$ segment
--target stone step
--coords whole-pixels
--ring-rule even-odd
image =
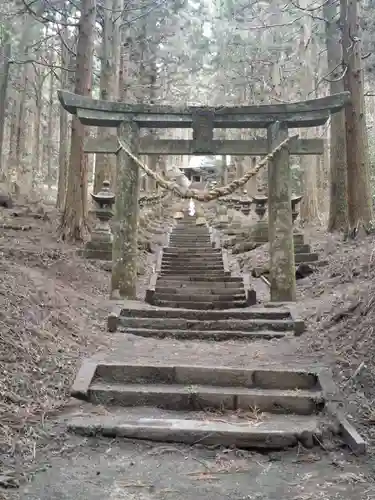
[[[194,220],[194,223],[190,224],[186,224],[182,223],[183,224],[177,224],[173,229],[173,231],[180,231],[178,230],[187,231],[191,230],[204,231],[208,231],[208,227],[203,225],[199,226],[196,225]]]
[[[192,235],[196,234],[201,236],[205,236],[210,235],[210,231],[207,226],[190,226],[188,227],[175,227],[171,233],[172,234],[180,236],[187,235]]]
[[[301,367],[291,367],[279,366],[243,368],[206,365],[186,365],[142,363],[127,363],[120,361],[95,361],[85,360],[77,377],[72,390],[72,396],[79,397],[76,393],[76,384],[80,385],[83,374],[87,384],[89,389],[93,383],[99,382],[110,383],[117,382],[128,384],[132,382],[150,384],[154,383],[161,384],[172,384],[184,386],[199,385],[221,387],[238,387],[268,390],[300,390],[318,393],[322,391],[322,370],[318,368],[313,369]],[[327,372],[323,370],[323,374],[327,377]]]
[[[202,302],[197,301],[180,299],[168,300],[164,300],[159,298],[155,295],[152,302],[153,305],[161,307],[179,308],[197,310],[216,310],[238,308],[243,308],[248,306],[247,300],[245,298],[242,300],[230,300],[226,301],[218,300],[213,300]]]
[[[203,237],[209,237],[210,233],[205,229],[206,230],[200,230],[184,229],[180,230],[176,229],[171,233],[171,236],[186,237],[196,237],[194,236]]]
[[[163,261],[170,261],[177,262],[175,261],[190,262],[197,263],[198,264],[202,262],[209,263],[222,262],[223,256],[222,258],[222,253],[209,254],[205,255],[198,255],[187,252],[181,252],[172,254],[163,252]]]
[[[262,448],[273,448],[297,445],[300,439],[303,446],[312,447],[314,443],[313,437],[317,436],[321,444],[326,395],[336,394],[327,373],[311,369],[280,367],[255,367],[251,369],[214,366],[192,366],[149,364],[132,364],[117,362],[86,360],[79,371],[71,391],[73,397],[105,406],[105,414],[90,417],[74,416],[68,423],[68,430],[86,435],[101,435],[111,437],[129,437],[164,441],[194,443],[199,442],[209,444]]]
[[[163,252],[163,259],[174,259],[191,260],[207,262],[208,261],[222,260],[222,251],[216,252],[204,252],[200,251],[198,252],[194,252],[187,250],[182,250],[177,252],[175,251],[169,251],[165,249]]]
[[[180,257],[171,257],[163,257],[162,262],[163,266],[177,266],[185,268],[190,267],[195,267],[204,268],[221,266],[223,269],[223,260],[221,256],[210,259],[203,260],[189,257],[182,258]]]
[[[175,243],[179,244],[184,245],[188,243],[197,244],[210,245],[211,241],[209,237],[199,237],[195,236],[189,237],[177,237],[171,236],[169,240],[171,243]]]
[[[205,294],[191,294],[182,292],[178,293],[168,293],[162,292],[157,289],[156,288],[154,297],[159,300],[169,301],[174,302],[172,301],[207,302],[228,302],[240,300],[246,300],[246,295],[244,289],[238,293],[228,293],[219,294],[215,293]]]
[[[158,285],[167,284],[173,286],[177,288],[182,287],[191,286],[199,288],[206,287],[223,286],[227,288],[232,288],[236,286],[243,286],[243,281],[242,277],[234,277],[225,275],[224,278],[204,281],[202,278],[190,280],[191,277],[187,275],[181,275],[177,277],[172,276],[166,277],[159,276],[157,283]],[[228,281],[227,278],[235,278],[237,279]]]
[[[190,224],[186,224],[182,223],[183,224],[178,224],[173,228],[173,232],[174,231],[183,230],[181,231],[187,230],[208,231],[208,227],[204,225],[197,226],[195,223],[195,220],[194,223]]]
[[[149,338],[157,338],[161,339],[168,338],[173,338],[177,340],[194,340],[217,341],[224,341],[235,340],[252,341],[278,339],[286,338],[284,337],[291,334],[287,332],[279,332],[268,330],[252,332],[240,331],[220,331],[210,330],[206,331],[200,330],[160,330],[141,328],[126,328],[126,334],[131,334],[137,336]]]
[[[199,294],[204,292],[205,290],[213,288],[222,289],[227,293],[233,291],[233,293],[238,289],[243,289],[243,284],[242,280],[238,282],[228,283],[219,280],[215,281],[210,281],[208,282],[204,281],[200,282],[187,280],[185,276],[185,281],[178,280],[174,280],[173,276],[165,278],[160,276],[157,281],[156,287],[161,289],[165,288],[175,290],[185,289],[189,289]]]
[[[209,265],[205,266],[196,265],[189,267],[184,265],[177,262],[172,265],[165,264],[163,266],[163,262],[160,270],[163,273],[172,273],[176,275],[193,277],[196,276],[200,276],[203,281],[206,276],[229,276],[232,274],[228,271],[224,271],[223,262],[219,265],[213,266]]]
[[[122,317],[145,318],[164,318],[191,319],[200,321],[204,321],[238,319],[246,320],[253,319],[269,319],[274,320],[291,319],[290,311],[286,308],[274,307],[251,307],[246,310],[214,311],[200,311],[195,313],[190,310],[180,310],[176,311],[172,309],[163,309],[147,307],[141,309],[123,308],[120,313]]]
[[[160,286],[157,284],[155,290],[155,294],[173,294],[173,296],[184,296],[201,297],[213,295],[222,296],[232,296],[244,293],[244,287],[242,286],[237,287],[229,289],[224,287],[218,288],[212,288],[203,287],[205,288],[184,287],[174,288],[176,287]]]
[[[164,248],[163,254],[180,255],[186,255],[188,254],[200,256],[207,257],[211,255],[221,255],[222,253],[221,249],[212,248],[212,247],[204,249],[195,248],[189,247],[179,248],[181,247],[175,247],[172,245]]]
[[[269,237],[265,238],[261,236],[251,235],[251,239],[248,240],[253,241],[257,243],[262,244],[268,243],[268,238]],[[302,234],[294,234],[293,237],[294,244],[303,245],[304,243],[304,235]]]
[[[198,257],[195,255],[191,255],[187,253],[169,254],[163,253],[163,262],[175,262],[176,260],[187,263],[192,262],[198,262],[211,263],[222,262],[222,255],[218,253],[210,256]]]
[[[170,241],[173,241],[185,243],[190,241],[193,242],[202,242],[203,244],[207,243],[208,244],[211,240],[209,235],[202,236],[198,235],[186,235],[182,236],[171,235],[170,237]]]
[[[183,231],[179,232],[173,231],[170,235],[171,238],[175,238],[186,239],[190,238],[209,239],[210,235],[208,231],[200,231],[202,232],[196,231]]]
[[[213,262],[222,261],[222,252],[218,253],[218,252],[213,253],[209,252],[204,253],[200,251],[198,252],[194,252],[182,250],[178,252],[167,252],[163,251],[163,260],[173,260],[175,261],[180,259],[187,262],[192,261],[197,263],[204,262]]]
[[[209,231],[208,227],[205,225],[199,225],[197,226],[194,222],[193,224],[183,225],[185,224],[177,225],[173,228],[172,232],[178,232],[182,233],[187,232],[195,232],[208,233]]]
[[[280,331],[293,331],[296,323],[291,319],[228,319],[206,320],[197,320],[185,318],[163,317],[151,318],[153,317],[127,317],[120,314],[119,322],[122,327],[159,329],[175,329],[198,330],[220,330],[231,331],[235,330],[252,332],[251,331],[269,330]]]
[[[169,243],[170,247],[172,247],[177,248],[179,252],[185,251],[205,252],[209,251],[210,252],[213,247],[211,242],[205,243],[201,242],[197,242],[190,240],[187,242],[177,242],[172,240],[171,239]]]
[[[177,247],[181,250],[180,251],[185,249],[188,248],[194,248],[198,250],[210,250],[212,247],[212,241],[204,242],[192,240],[189,240],[185,242],[173,240],[172,239],[168,241],[171,247]]]
[[[207,230],[203,231],[189,231],[184,230],[180,231],[173,231],[170,236],[171,238],[174,237],[183,239],[186,238],[200,238],[204,239],[210,238],[210,234]]]
[[[295,255],[295,261],[296,263],[307,262],[314,262],[319,260],[319,254],[315,253],[298,253],[296,254]]]
[[[280,415],[270,415],[264,414],[259,418],[244,418],[228,415],[220,415],[220,421],[216,416],[205,413],[204,416],[191,414],[181,415],[181,412],[172,412],[153,408],[152,415],[145,409],[122,408],[115,411],[110,408],[106,416],[74,417],[68,421],[68,430],[81,436],[93,437],[100,436],[111,438],[124,438],[144,440],[156,442],[181,443],[188,445],[193,445],[197,443],[208,446],[212,445],[230,448],[269,450],[281,450],[296,446],[301,443],[304,448],[311,448],[314,444],[314,436],[322,444],[323,436],[319,418],[314,416]]]
[[[214,264],[200,265],[196,264],[189,266],[184,265],[181,263],[176,262],[172,263],[166,263],[162,262],[161,272],[166,272],[176,274],[188,274],[194,275],[202,273],[206,275],[207,274],[211,274],[216,272],[224,272],[223,263],[218,264]]]
[[[186,280],[188,280],[192,283],[194,283],[194,280],[198,280],[202,282],[209,283],[212,281],[218,281],[223,279],[227,276],[229,276],[229,273],[220,272],[214,272],[204,273],[200,271],[193,274],[185,273],[187,274],[179,274],[175,271],[172,272],[164,271],[158,275],[163,279],[167,279],[171,278],[181,280],[185,276]]]
[[[206,273],[205,274],[201,273],[196,275],[186,274],[187,275],[181,274],[173,274],[164,272],[159,275],[163,279],[168,279],[172,277],[174,280],[181,281],[185,280],[192,282],[202,282],[223,281],[234,282],[234,277],[230,276],[230,273],[223,272],[219,273],[218,272]]]
[[[215,267],[219,266],[223,269],[223,261],[222,257],[215,258],[215,260],[209,259],[203,261],[198,258],[191,258],[185,257],[187,258],[176,257],[172,258],[168,256],[168,257],[162,259],[162,265],[169,266],[175,266],[181,268],[187,268],[189,264],[193,268],[200,268]]]
[[[182,242],[173,240],[169,240],[169,245],[172,247],[176,247],[181,251],[186,251],[186,249],[192,249],[198,251],[209,251],[213,248],[212,246],[212,242],[201,242],[193,240],[188,240],[190,241]]]
[[[170,235],[170,237],[183,238],[210,238],[210,234],[207,230],[203,231],[192,230],[190,231],[183,230],[181,231],[173,231]]]
[[[167,262],[162,261],[161,271],[172,271],[177,274],[189,274],[194,275],[204,273],[202,274],[206,274],[216,272],[224,272],[223,262],[202,264],[198,262],[194,262],[189,264],[177,261]]]
[[[98,381],[91,384],[89,394],[89,399],[91,403],[103,405],[130,406],[153,406],[169,410],[184,411],[195,411],[210,408],[232,410],[255,408],[259,411],[264,411],[273,413],[309,415],[322,411],[324,407],[323,393],[319,391],[265,389],[242,387],[224,387],[196,384],[188,386],[179,384],[135,383],[102,383]]]
[[[297,253],[309,253],[311,252],[311,248],[309,244],[296,244],[298,245],[294,245],[294,252]]]

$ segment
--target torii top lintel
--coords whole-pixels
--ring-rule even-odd
[[[76,115],[83,124],[92,126],[117,127],[123,122],[134,121],[141,127],[154,128],[190,128],[201,122],[211,122],[212,128],[265,128],[277,121],[285,123],[291,128],[322,126],[328,119],[331,114],[339,111],[350,101],[350,92],[344,92],[317,99],[289,103],[226,107],[206,107],[190,106],[178,107],[167,105],[130,104],[124,102],[97,100],[91,98],[60,90],[58,94],[59,100],[64,109],[70,113]]]

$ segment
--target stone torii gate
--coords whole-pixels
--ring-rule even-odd
[[[285,104],[258,105],[226,107],[209,107],[132,104],[117,102],[97,100],[63,91],[58,91],[59,100],[64,109],[78,118],[85,125],[100,127],[116,127],[119,136],[133,155],[238,155],[262,156],[274,151],[288,136],[288,128],[316,127],[325,124],[332,113],[340,111],[350,99],[348,92],[311,100]],[[322,154],[324,147],[321,139],[296,139],[289,142],[288,146],[279,150],[268,164],[270,268],[271,301],[295,301],[296,294],[291,197],[291,176],[289,164],[289,155]],[[116,136],[100,142],[96,139],[89,139],[84,151],[92,153],[112,153],[117,155],[117,170],[116,197],[114,223],[117,227],[114,236],[112,278],[117,275],[116,282],[112,282],[112,290],[119,290],[121,297],[135,299],[138,207],[139,187],[139,165],[120,145]],[[214,140],[214,131],[218,129],[234,128],[267,128],[267,139],[243,140]],[[140,128],[193,128],[193,140],[157,139],[139,136]],[[122,213],[126,213],[126,222],[118,216]]]

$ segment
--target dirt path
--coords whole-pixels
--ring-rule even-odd
[[[375,498],[375,486],[362,464],[341,452],[324,452],[320,450],[306,452],[300,449],[282,453],[275,453],[265,456],[259,454],[225,449],[209,449],[197,446],[190,448],[183,446],[158,445],[127,441],[108,441],[94,438],[86,439],[70,436],[65,443],[65,453],[51,454],[46,461],[46,472],[39,472],[18,498],[24,500],[140,500],[216,500],[220,499],[243,500],[334,500],[350,500],[354,498],[369,500]]]

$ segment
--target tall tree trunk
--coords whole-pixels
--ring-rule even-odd
[[[74,241],[80,241],[84,240],[87,230],[87,157],[84,153],[84,143],[85,129],[76,116],[73,116],[72,123],[71,142],[66,201],[62,217],[60,229],[62,239],[66,239]],[[91,92],[93,39],[94,26],[96,14],[96,0],[82,0],[81,5],[81,15],[78,30],[77,57],[75,83],[75,93],[79,95],[90,96]]]
[[[5,117],[7,105],[7,93],[9,81],[10,60],[11,56],[11,49],[12,41],[11,43],[10,33],[5,26],[5,32],[3,45],[1,49],[2,53],[2,64],[0,74],[0,177],[7,178],[6,172],[4,170],[3,151],[4,141],[5,121]]]
[[[30,65],[26,63],[23,65],[16,65],[15,76],[16,86],[19,90],[14,93],[12,115],[10,127],[9,155],[8,158],[8,171],[10,175],[17,175],[21,166],[21,162],[23,149],[24,130],[27,124],[25,117],[26,89],[28,82],[28,78],[30,75]],[[32,16],[25,14],[22,32],[17,51],[21,59],[27,60],[28,56],[28,44],[35,34],[35,27],[40,33],[40,27]],[[40,16],[44,10],[44,5],[40,5],[35,12],[36,16]],[[29,166],[25,167],[29,170]]]
[[[54,75],[51,70],[49,77],[49,89],[48,112],[48,117],[47,142],[47,178],[48,194],[50,195],[52,189],[53,179],[53,173],[52,169],[53,161],[52,163],[53,155],[53,106],[54,102],[53,98],[54,94]],[[51,49],[50,56],[50,63],[52,67],[54,60],[53,53]]]
[[[38,175],[41,171],[41,133],[42,111],[42,95],[43,85],[41,88],[37,90],[35,98],[34,130],[34,137],[33,144],[34,148],[32,162],[32,189],[35,189],[38,183],[37,179]]]
[[[18,185],[21,193],[28,194],[34,187],[33,177],[35,166],[34,132],[38,123],[30,124],[30,120],[38,121],[38,118],[34,119],[34,113],[38,114],[38,110],[35,105],[39,102],[40,94],[40,87],[34,70],[32,66],[28,64],[23,67],[22,82],[23,85],[20,97],[17,119],[15,123],[15,137],[13,174],[16,174]],[[30,103],[29,95],[32,88],[36,95],[34,103]],[[39,155],[39,150],[36,158],[38,161]]]
[[[347,177],[346,144],[345,119],[345,111],[343,110],[331,116],[330,139],[330,201],[329,212],[328,231],[347,231],[348,225]],[[327,54],[330,85],[330,93],[332,94],[344,91],[344,83],[342,77],[342,47],[340,41],[339,18],[339,13],[336,0],[329,0],[323,3],[323,16],[326,21],[325,25]]]
[[[364,90],[362,56],[362,47],[359,22],[359,6],[357,0],[341,0],[341,24],[343,31],[343,59],[346,69],[344,80],[345,89],[351,92],[351,101],[345,108],[346,126],[346,150],[347,158],[349,223],[351,231],[355,231],[361,224],[367,230],[373,216],[369,170],[369,155],[364,100]]]
[[[103,14],[104,19],[103,26],[101,55],[100,94],[101,100],[116,100],[119,95],[120,42],[120,27],[121,17],[118,13],[122,11],[123,5],[123,0],[105,0]],[[116,159],[114,155],[96,154],[94,185],[94,193],[100,190],[105,179],[114,182],[116,166]],[[110,128],[100,127],[97,135],[99,141],[115,135],[117,132]]]
[[[65,204],[67,181],[69,153],[69,115],[60,105],[59,114],[59,156],[58,179],[57,194],[56,207],[61,210],[64,210]],[[68,29],[64,27],[61,33],[61,59],[60,82],[62,89],[67,89],[70,81],[69,72],[63,68],[71,69],[74,57],[70,54],[66,44],[69,43]]]
[[[301,219],[307,222],[312,222],[319,218],[318,207],[317,170],[317,164],[315,156],[302,156],[300,160],[300,164],[302,172],[303,198],[301,205]],[[316,56],[316,43],[312,29],[312,18],[307,16],[302,28],[300,44],[300,59],[303,65],[302,90],[303,98],[308,99],[314,93],[315,85],[315,73],[314,69]],[[308,8],[308,0],[300,0],[299,5],[303,8]],[[306,138],[311,137],[311,131],[304,130],[301,135]]]

